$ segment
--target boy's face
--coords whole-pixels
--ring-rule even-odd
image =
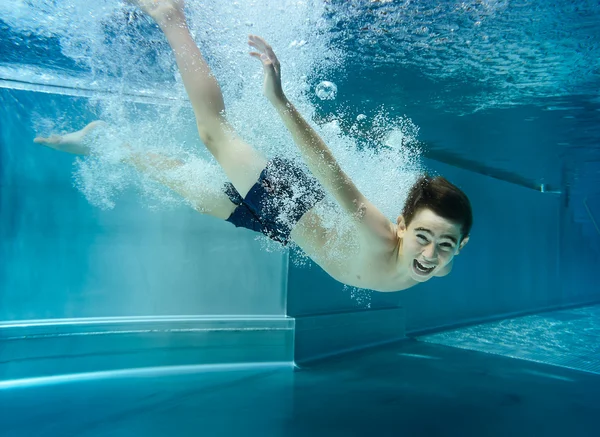
[[[403,241],[402,246],[402,258],[413,279],[419,282],[425,282],[438,273],[451,262],[468,241],[468,237],[461,241],[461,226],[457,224],[439,216],[429,209],[418,210],[411,222],[407,227],[402,216],[398,218],[398,232]]]

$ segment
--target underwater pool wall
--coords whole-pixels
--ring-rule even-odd
[[[427,166],[437,173],[442,174],[465,191],[471,200],[474,216],[474,222],[469,243],[457,258],[452,272],[449,276],[436,279],[402,294],[402,303],[407,311],[407,330],[412,331],[431,329],[506,315],[539,310],[563,303],[563,291],[560,282],[560,223],[559,212],[561,201],[560,195],[539,192],[519,185],[433,161],[427,160]]]
[[[73,157],[33,144],[32,114],[48,114],[58,109],[85,122],[87,101],[73,97],[0,89],[0,175],[0,379],[145,366],[277,361],[292,361],[293,321],[286,316],[287,256],[285,252],[267,252],[257,243],[254,235],[213,218],[201,215],[184,206],[167,210],[153,211],[141,205],[138,193],[126,192],[118,198],[114,209],[105,211],[91,205],[72,184]]]
[[[291,261],[288,297],[289,314],[296,318],[296,359],[301,362],[319,358],[331,343],[330,338],[320,336],[329,329],[316,330],[314,321],[328,314],[335,314],[338,319],[357,317],[355,313],[366,312],[362,316],[378,326],[377,340],[383,341],[412,334],[504,317],[600,301],[600,289],[596,275],[600,259],[590,243],[589,237],[582,234],[562,194],[543,193],[526,187],[427,159],[426,165],[432,173],[443,175],[466,192],[472,203],[474,218],[471,240],[456,260],[452,273],[446,277],[433,279],[424,284],[399,293],[356,292],[333,281],[317,265],[297,266]],[[358,347],[367,343],[361,340],[362,326],[356,327],[349,323],[347,327],[341,327],[341,336]],[[303,322],[310,326],[307,334],[302,333]]]
[[[591,297],[595,301],[600,301],[600,280],[597,275],[600,267],[600,233],[596,227],[598,218],[598,209],[593,209],[583,202],[579,195],[573,198],[564,197],[560,208],[561,220],[561,283],[563,291],[563,298],[568,301],[575,300],[585,301]],[[581,209],[590,214],[585,218],[589,222],[581,224]]]

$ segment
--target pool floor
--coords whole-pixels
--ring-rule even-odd
[[[600,305],[593,305],[588,307],[565,309],[509,319],[447,331],[420,337],[420,340],[428,342],[545,363],[593,373],[600,374]]]
[[[231,436],[414,436],[597,436],[600,413],[600,375],[475,351],[412,340],[377,349],[324,361],[302,369],[280,368],[198,372],[185,374],[155,375],[150,374],[28,387],[0,389],[0,434],[4,437],[27,436],[105,436]]]

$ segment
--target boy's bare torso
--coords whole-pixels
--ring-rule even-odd
[[[387,292],[402,290],[413,286],[418,283],[411,278],[407,271],[399,269],[401,253],[401,240],[395,235],[394,226],[390,221],[390,228],[389,235],[383,237],[384,242],[371,240],[360,232],[359,227],[351,223],[341,229],[325,227],[322,223],[321,211],[317,208],[313,208],[304,215],[293,229],[291,236],[295,243],[312,259],[331,276],[338,281],[353,287],[372,289],[376,291]]]

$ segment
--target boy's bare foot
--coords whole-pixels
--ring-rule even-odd
[[[184,5],[184,0],[126,0],[127,2],[140,8],[157,22],[161,26],[173,21],[185,20],[183,11]]]
[[[87,155],[90,153],[90,149],[85,140],[88,134],[97,127],[107,124],[101,121],[95,121],[90,123],[81,130],[63,135],[58,135],[54,134],[49,137],[36,137],[34,140],[35,143],[41,144],[60,151],[78,155]]]

